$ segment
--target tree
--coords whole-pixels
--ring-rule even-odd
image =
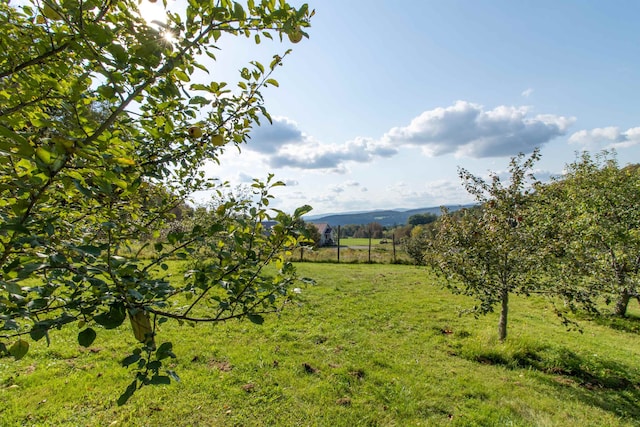
[[[425,265],[426,261],[425,259],[428,249],[430,248],[431,242],[435,237],[438,229],[436,222],[432,222],[424,226],[416,226],[412,228],[408,236],[402,237],[402,244],[406,252],[413,260],[416,265]]]
[[[306,231],[306,235],[312,245],[314,249],[318,248],[321,242],[322,237],[318,228],[315,224],[311,223],[306,223],[304,226],[304,230]]]
[[[512,159],[509,167],[510,181],[508,186],[503,185],[497,174],[491,174],[491,181],[487,182],[464,169],[458,171],[466,189],[482,205],[480,209],[467,209],[451,214],[445,208],[437,224],[437,234],[429,241],[425,261],[444,276],[446,286],[454,292],[471,296],[478,300],[479,306],[474,308],[475,313],[484,314],[493,311],[496,305],[501,306],[498,330],[500,340],[504,340],[507,335],[509,296],[513,294],[529,294],[537,285],[533,267],[534,259],[529,243],[531,239],[528,231],[526,213],[530,198],[530,190],[535,178],[529,172],[540,156],[536,149],[526,161],[522,154]]]
[[[407,221],[407,224],[415,226],[420,225],[425,225],[433,222],[439,217],[435,214],[431,213],[427,212],[428,213],[416,214],[409,217]]]
[[[255,61],[242,69],[236,86],[214,80],[205,83],[194,80],[197,72],[209,73],[220,42],[228,36],[251,36],[256,43],[278,36],[294,43],[301,41],[313,13],[306,4],[296,9],[285,2],[247,0],[246,5],[226,0],[188,3],[182,11],[168,13],[166,23],[150,24],[139,13],[137,0],[32,0],[19,7],[0,2],[0,147],[0,320],[5,334],[0,337],[0,352],[22,358],[30,346],[25,337],[50,339],[49,331],[71,323],[80,324],[79,344],[89,346],[100,328],[117,328],[128,317],[140,345],[122,363],[137,366],[136,377],[119,401],[123,403],[140,385],[166,382],[176,374],[162,369],[162,359],[173,356],[171,343],[156,344],[157,324],[170,319],[193,322],[214,322],[243,317],[260,324],[263,314],[277,310],[289,296],[287,289],[298,277],[283,255],[302,241],[297,220],[310,209],[304,206],[291,215],[268,209],[272,188],[283,184],[269,176],[265,182],[255,181],[249,199],[229,199],[218,203],[209,223],[192,222],[190,227],[168,231],[167,225],[175,219],[175,212],[194,191],[209,190],[222,195],[228,186],[206,178],[201,167],[207,162],[217,162],[224,150],[247,143],[252,126],[268,115],[261,92],[264,87],[278,85],[271,75],[290,51],[275,56],[267,67]],[[165,275],[166,259],[189,259],[192,265],[183,283],[171,284]],[[139,236],[150,236],[151,259],[139,258]],[[278,222],[268,234],[263,224],[270,219]],[[275,278],[264,271],[270,265],[276,266]]]
[[[639,296],[640,240],[640,178],[637,166],[619,167],[614,154],[605,151],[594,157],[585,152],[579,159],[567,166],[565,174],[554,182],[541,188],[536,197],[540,208],[535,213],[538,233],[545,236],[545,244],[541,251],[545,257],[541,265],[546,266],[547,276],[554,278],[555,286],[563,288],[565,301],[579,305],[595,312],[598,297],[604,297],[606,302],[615,301],[614,313],[619,316],[625,316],[630,299]]]
[[[342,225],[340,228],[340,232],[341,236],[339,237],[354,237],[355,234],[361,226],[360,225],[352,224],[348,224],[346,225]]]

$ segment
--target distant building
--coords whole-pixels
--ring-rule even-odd
[[[333,229],[328,223],[312,223],[318,230],[320,234],[320,241],[318,246],[330,246],[335,244],[334,238]]]

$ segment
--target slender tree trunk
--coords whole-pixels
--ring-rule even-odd
[[[502,292],[501,310],[498,328],[499,336],[500,341],[504,341],[506,339],[507,333],[508,309],[508,305],[509,293],[505,288]]]
[[[623,317],[626,315],[628,304],[632,296],[632,294],[626,289],[624,289],[619,296],[618,300],[616,302],[614,309],[614,314],[617,316]]]

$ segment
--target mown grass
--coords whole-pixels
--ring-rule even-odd
[[[415,425],[616,426],[638,425],[640,420],[639,311],[634,305],[630,319],[613,321],[581,319],[584,333],[566,332],[542,299],[512,298],[509,337],[505,343],[498,342],[494,314],[480,319],[458,315],[459,308],[468,308],[473,302],[440,289],[426,269],[401,265],[300,263],[300,273],[317,279],[317,285],[303,289],[301,304],[289,306],[279,317],[269,317],[263,326],[237,321],[215,326],[180,327],[170,322],[164,325],[160,339],[172,340],[178,358],[172,367],[183,378],[179,384],[143,387],[122,407],[115,402],[133,377],[118,363],[136,343],[128,327],[100,332],[91,349],[79,348],[74,330],[56,332],[50,347],[39,341],[22,361],[0,360],[0,425],[239,426],[411,426]]]
[[[319,263],[319,262],[330,263],[374,263],[389,264],[393,263],[402,264],[413,264],[413,260],[404,250],[400,243],[396,242],[394,252],[394,246],[391,240],[377,239],[372,239],[370,252],[367,238],[344,238],[340,240],[339,255],[338,259],[338,246],[321,247],[311,250],[295,250],[290,257],[291,260]]]

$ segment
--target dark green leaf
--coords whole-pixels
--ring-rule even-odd
[[[132,364],[136,362],[141,359],[141,358],[140,354],[132,354],[128,356],[121,361],[122,366],[127,367]]]
[[[156,385],[167,385],[171,383],[170,378],[169,376],[159,375],[153,375],[149,383],[149,384]]]
[[[176,357],[174,353],[172,351],[172,343],[170,342],[165,342],[160,345],[156,352],[156,357],[159,361],[168,357],[174,358]]]
[[[29,343],[24,340],[20,339],[14,343],[9,349],[9,353],[17,360],[22,359],[27,353],[29,349]]]
[[[17,283],[7,282],[3,282],[2,285],[5,289],[5,290],[11,294],[21,294],[21,287],[16,284]]]
[[[137,387],[137,380],[134,380],[126,389],[120,396],[117,401],[118,406],[121,406],[125,404],[134,393],[136,391]]]
[[[78,246],[77,248],[80,252],[91,255],[96,257],[100,256],[100,255],[102,251],[100,247],[89,245]]]
[[[118,302],[111,305],[109,312],[104,313],[94,316],[94,320],[101,325],[106,329],[112,329],[117,327],[122,324],[126,317],[126,310],[123,303]]]
[[[247,316],[249,320],[253,323],[260,325],[262,325],[264,322],[264,318],[260,315],[252,314],[248,314]]]
[[[91,328],[87,328],[79,333],[78,336],[78,342],[80,346],[86,347],[90,346],[94,341],[97,335],[95,331]]]
[[[35,341],[38,341],[46,335],[48,331],[47,329],[39,325],[35,325],[31,330],[29,333],[30,337]]]

